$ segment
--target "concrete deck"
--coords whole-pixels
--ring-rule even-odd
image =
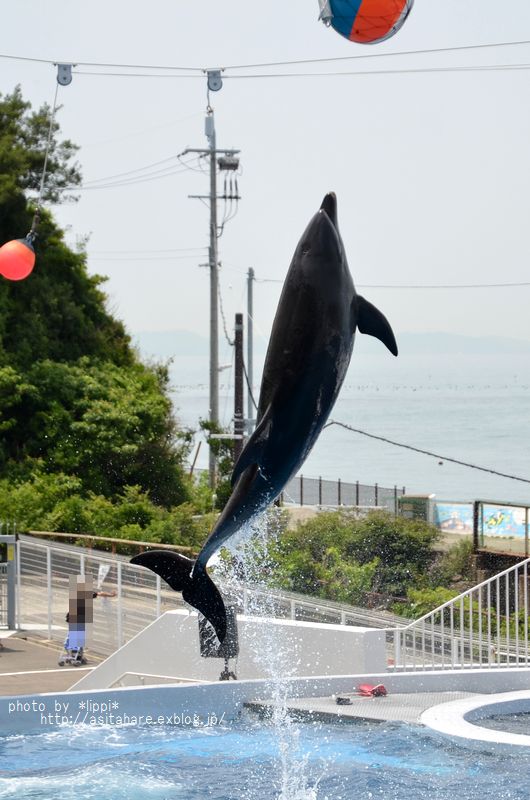
[[[0,640],[0,696],[7,696],[60,691],[65,691],[75,684],[83,674],[93,669],[101,660],[88,654],[89,663],[86,667],[58,668],[58,658],[63,649],[54,642],[50,643],[28,638],[23,632],[10,635],[3,631]]]
[[[351,697],[351,705],[337,705],[334,697],[292,698],[287,701],[288,711],[297,718],[309,717],[313,719],[336,721],[338,720],[349,721],[361,720],[366,721],[419,723],[421,715],[429,708],[448,702],[475,697],[475,692],[445,692],[390,693],[385,697]],[[272,707],[272,703],[256,701],[248,704],[249,709],[266,715]]]

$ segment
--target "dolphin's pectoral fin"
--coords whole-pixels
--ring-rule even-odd
[[[367,334],[379,339],[390,351],[394,356],[398,356],[398,350],[395,338],[391,327],[385,316],[373,305],[359,294],[356,299],[357,305],[357,327],[361,333]]]
[[[175,552],[163,550],[154,550],[145,552],[133,557],[130,563],[146,567],[162,577],[174,591],[181,592],[184,600],[195,608],[211,622],[221,644],[226,636],[226,612],[223,600],[217,588],[204,569],[192,573],[195,562]]]
[[[186,585],[190,582],[190,578],[195,562],[187,557],[171,551],[165,550],[152,550],[137,555],[132,558],[130,563],[146,567],[162,577],[169,585],[173,589],[178,592],[182,592]]]
[[[247,443],[234,467],[231,479],[232,488],[243,472],[251,465],[260,465],[263,448],[263,440],[267,437],[272,415],[271,410],[271,404],[269,406],[260,420],[255,430]]]

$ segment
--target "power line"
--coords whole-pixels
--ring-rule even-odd
[[[106,183],[102,183],[95,185],[86,185],[66,187],[67,191],[93,191],[103,189],[124,187],[152,181],[188,172],[188,169],[178,169],[160,170],[146,175],[128,179],[121,181],[117,181]]]
[[[477,284],[357,284],[357,288],[362,289],[370,288],[371,289],[406,289],[423,290],[474,289],[481,288],[485,289],[494,288],[506,288],[530,286],[530,282],[509,282],[505,283]],[[261,278],[255,278],[256,282],[261,283],[283,283],[283,279]]]
[[[225,316],[224,311],[221,290],[220,282],[219,280],[217,285],[218,291],[219,304],[222,321],[224,333],[226,339],[229,346],[234,347],[235,341],[230,339],[227,329],[227,325]]]
[[[493,469],[487,468],[442,455],[406,444],[393,441],[381,436],[375,435],[331,419],[325,427],[336,425],[352,432],[396,446],[445,461],[450,462],[473,469],[485,472],[512,480],[530,484],[530,480],[509,474],[503,473]]]
[[[174,155],[141,167],[132,169],[124,172],[86,181],[80,186],[66,188],[73,191],[82,190],[89,190],[119,186],[130,185],[166,177],[170,175],[183,173],[191,168],[191,161],[195,161],[195,157],[188,162],[182,161],[180,156]],[[152,168],[164,164],[169,165],[153,171]],[[167,162],[178,161],[180,163],[170,166]]]
[[[110,180],[134,174],[134,173],[143,172],[147,170],[160,165],[177,159],[176,155],[171,156],[144,166],[130,170],[124,172],[85,181],[83,185],[109,181]]]
[[[110,262],[125,262],[138,261],[142,262],[163,261],[188,260],[197,260],[197,254],[188,254],[186,255],[160,256],[152,256],[146,255],[138,257],[133,256],[113,257],[96,257],[88,256],[88,260],[91,262],[95,261]]]
[[[129,254],[133,255],[142,254],[173,253],[177,253],[193,251],[202,251],[207,250],[207,247],[201,247],[173,248],[164,249],[134,250],[108,250],[90,251],[91,254],[96,255],[102,255],[106,254],[117,255],[125,255]]]
[[[250,384],[244,359],[243,360],[243,370],[248,391],[250,398],[255,410],[258,411],[258,406],[255,401],[252,388]]]
[[[372,288],[395,289],[418,289],[422,290],[457,289],[498,288],[505,288],[530,286],[530,282],[512,282],[514,283],[480,284],[436,284],[416,285],[394,284],[375,284],[371,285],[365,284],[363,285],[359,284],[359,288]]]

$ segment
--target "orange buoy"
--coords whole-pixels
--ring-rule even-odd
[[[34,249],[30,239],[27,237],[23,239],[12,240],[0,247],[0,275],[9,280],[17,281],[22,280],[30,275],[34,267],[36,258]]]

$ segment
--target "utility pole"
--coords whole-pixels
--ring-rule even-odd
[[[210,233],[209,256],[210,282],[210,353],[209,382],[210,386],[209,401],[210,420],[218,425],[219,420],[219,409],[218,316],[218,259],[217,236],[217,177],[216,154],[216,139],[215,122],[213,109],[208,109],[205,121],[205,132],[209,142],[210,180]],[[209,466],[210,488],[215,488],[217,477],[217,467],[216,456],[210,446],[209,455]]]
[[[234,395],[234,463],[239,457],[243,448],[243,439],[245,426],[244,413],[243,369],[243,314],[236,312],[235,319],[235,363],[234,374],[235,378]]]
[[[247,280],[247,378],[248,382],[247,403],[247,432],[250,436],[253,430],[257,411],[254,408],[252,395],[253,379],[253,284],[255,277],[254,269],[251,266],[248,271]]]
[[[187,148],[180,156],[190,153],[196,153],[209,158],[210,176],[210,195],[189,195],[190,198],[208,201],[210,210],[209,233],[209,258],[208,265],[210,272],[210,354],[209,377],[209,419],[217,425],[219,421],[219,375],[218,312],[218,265],[218,240],[219,234],[217,212],[217,157],[221,156],[218,168],[234,170],[240,163],[235,157],[240,151],[231,149],[217,150],[214,111],[208,103],[205,124],[205,132],[209,145],[207,149]],[[210,446],[209,459],[209,481],[211,489],[215,488],[217,468],[216,457]],[[219,71],[209,71],[208,76],[208,87],[214,91],[220,90],[222,84]]]

